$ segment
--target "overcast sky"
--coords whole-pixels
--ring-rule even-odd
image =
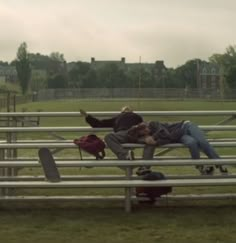
[[[27,42],[29,52],[38,53],[48,55],[52,52],[62,52],[67,61],[89,61],[93,57],[98,60],[118,60],[122,57],[126,57],[126,62],[138,62],[141,55],[141,62],[152,62],[163,59],[167,67],[174,67],[184,64],[188,59],[199,58],[206,60],[214,53],[224,53],[226,48],[230,45],[235,45],[236,35],[235,27],[236,19],[236,0],[0,0],[0,28],[1,32],[0,45],[0,60],[11,61],[15,58],[17,49],[22,42]]]

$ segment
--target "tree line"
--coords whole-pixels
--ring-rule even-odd
[[[197,58],[189,60],[184,64],[175,68],[167,68],[159,62],[151,64],[137,63],[132,64],[119,62],[105,62],[100,66],[93,63],[79,61],[73,62],[66,62],[64,55],[58,52],[51,53],[50,55],[43,55],[39,53],[28,53],[27,49],[27,45],[24,41],[18,48],[15,60],[10,63],[0,61],[0,66],[15,66],[17,73],[17,78],[23,94],[29,90],[36,91],[45,88],[105,88],[187,88],[197,88],[197,66],[208,62]],[[209,62],[218,65],[224,69],[223,73],[225,82],[229,88],[236,88],[236,46],[228,46],[224,54],[214,54],[209,58]]]

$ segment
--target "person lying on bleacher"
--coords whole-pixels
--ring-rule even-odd
[[[202,151],[206,154],[208,158],[213,159],[219,159],[220,157],[209,143],[205,137],[203,131],[195,124],[189,121],[184,121],[173,123],[163,123],[152,121],[148,123],[141,123],[129,129],[128,134],[131,140],[135,142],[142,142],[146,144],[153,145],[153,155],[156,146],[159,146],[172,143],[181,143],[188,147],[191,155],[192,159],[200,159],[200,151]],[[202,174],[213,174],[214,170],[214,166],[196,166]],[[215,167],[220,170],[221,173],[228,173],[228,170],[221,165]]]
[[[113,117],[104,119],[98,119],[91,115],[86,113],[84,110],[80,109],[80,111],[81,115],[85,117],[86,122],[92,127],[96,127],[101,128],[105,127],[109,128],[113,128],[114,132],[118,132],[123,130],[127,130],[133,126],[143,122],[143,118],[138,114],[132,111],[131,107],[127,106],[121,108],[121,113]]]
[[[117,158],[121,160],[125,160],[129,159],[130,160],[134,159],[133,151],[125,149],[122,145],[124,143],[130,143],[129,136],[127,135],[128,129],[134,126],[143,122],[143,118],[138,114],[134,112],[129,106],[126,106],[121,109],[121,113],[111,118],[103,119],[98,119],[88,114],[84,110],[80,110],[81,115],[85,117],[87,123],[92,127],[104,127],[113,128],[114,132],[107,134],[104,138],[107,145],[117,157]],[[144,147],[143,155],[143,159],[149,160],[153,158],[152,147],[148,145]],[[148,172],[150,169],[145,170]]]

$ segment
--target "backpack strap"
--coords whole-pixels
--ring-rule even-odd
[[[80,156],[80,159],[83,160],[83,158],[80,146],[78,145],[77,145]],[[82,166],[80,166],[79,169],[82,170]]]
[[[79,155],[80,153],[80,159],[83,160],[83,158],[80,146],[78,144]]]
[[[79,139],[74,139],[73,143],[74,141],[74,145],[75,143],[78,148],[80,156],[80,159],[83,160],[82,154],[81,150],[80,145],[77,141]]]

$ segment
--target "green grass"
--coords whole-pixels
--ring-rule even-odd
[[[231,213],[235,211],[235,206],[226,206],[214,207],[198,206],[192,207],[188,206],[157,208],[153,208],[141,206],[135,208],[135,211],[131,214],[127,214],[114,207],[110,208],[106,204],[103,208],[90,208],[88,211],[84,208],[48,209],[15,210],[0,211],[1,215],[1,225],[0,230],[1,242],[14,243],[36,242],[41,243],[57,242],[60,243],[68,242],[75,243],[79,242],[82,243],[130,243],[157,242],[168,243],[172,242],[179,243],[214,243],[218,242],[227,243],[235,242],[236,229],[235,231],[236,217]]]
[[[36,203],[0,203],[0,241],[8,243],[23,243],[33,242],[44,243],[55,242],[62,243],[66,242],[95,243],[136,243],[142,242],[153,243],[157,242],[166,243],[216,243],[235,242],[236,234],[236,223],[235,200],[226,200],[222,201],[193,201],[169,202],[169,206],[154,207],[149,205],[135,205],[132,214],[124,213],[123,203],[106,202],[102,203],[81,203],[77,202],[65,203],[52,203],[48,204]],[[169,101],[137,101],[133,100],[119,101],[68,100],[70,101],[61,100],[50,102],[38,102],[17,106],[18,111],[25,107],[29,111],[36,111],[40,109],[44,111],[78,111],[82,108],[88,111],[115,111],[128,104],[137,110],[235,110],[236,102],[205,102],[193,101],[189,102]],[[66,125],[77,126],[82,126],[86,123],[80,118],[61,118],[56,121],[50,118],[44,118],[40,120],[42,126],[62,126]],[[221,192],[235,191],[234,187],[211,187],[207,188],[174,188],[174,193]],[[80,170],[63,169],[63,173],[84,174],[120,173],[119,169],[107,168],[92,168]],[[188,172],[197,173],[193,167],[181,168],[155,168],[167,174],[184,173]],[[193,117],[192,121],[202,124],[215,124],[223,117]],[[92,189],[88,191],[71,189],[68,193],[75,194],[100,194],[100,189]],[[41,169],[23,169],[19,174],[42,174]],[[77,151],[69,150],[58,154],[64,156],[79,156]],[[185,117],[157,117],[161,121],[171,120],[190,119]],[[26,150],[19,154],[23,156],[36,156],[35,150]],[[222,154],[235,154],[235,148],[217,150]],[[188,154],[187,150],[182,149],[171,152],[176,155],[183,155]],[[45,193],[64,195],[64,190],[53,190],[52,192],[45,191]],[[66,138],[73,138],[81,134],[63,133]],[[222,137],[221,133],[210,133],[211,137]],[[38,134],[27,134],[28,137],[38,138]],[[21,190],[27,195],[31,195],[31,190]],[[108,194],[112,194],[111,190],[103,190]],[[44,190],[38,190],[37,195],[41,194]],[[235,133],[231,133],[227,135],[235,137]],[[46,138],[42,133],[39,138]],[[123,193],[122,189],[116,192]],[[235,167],[230,169],[235,172]]]
[[[157,111],[175,110],[224,110],[226,109],[231,110],[235,110],[235,102],[209,101],[177,101],[155,100],[147,100],[149,99],[139,101],[134,99],[120,99],[110,100],[102,99],[98,100],[94,99],[73,99],[69,100],[59,100],[40,102],[35,102],[25,105],[21,105],[16,108],[20,111],[24,106],[27,110],[36,111],[40,109],[44,111],[79,111],[80,107],[92,111],[115,111],[120,110],[122,106],[128,105],[132,106],[134,110],[153,110]]]

